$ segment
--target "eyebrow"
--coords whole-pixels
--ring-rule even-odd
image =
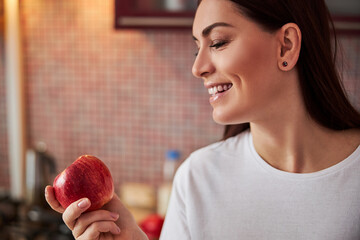
[[[214,28],[221,26],[226,27],[234,27],[233,25],[223,22],[217,22],[215,23],[210,25],[203,29],[202,34],[203,37],[207,37],[211,32]],[[195,36],[194,35],[193,38],[196,42],[197,40]]]

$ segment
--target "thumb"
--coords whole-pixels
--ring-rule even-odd
[[[63,214],[63,219],[65,223],[69,228],[69,229],[73,230],[75,224],[77,219],[81,216],[81,214],[87,210],[91,205],[90,200],[87,198],[83,198],[74,202],[68,206],[65,210]]]

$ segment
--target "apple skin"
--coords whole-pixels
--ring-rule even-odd
[[[142,229],[149,239],[150,240],[158,240],[160,237],[162,228],[164,221],[164,217],[163,217],[160,215],[156,214],[152,214],[148,216],[143,220],[141,221],[139,225],[141,229]]]
[[[114,192],[114,186],[112,177],[110,172],[106,165],[99,159],[94,156],[88,155],[82,155],[77,159],[68,167],[55,178],[53,184],[55,196],[63,208],[65,209],[72,203],[80,199],[85,197],[89,199],[92,205],[85,211],[87,212],[99,209],[100,208],[112,199]]]

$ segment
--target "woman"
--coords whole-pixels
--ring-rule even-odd
[[[348,103],[335,68],[335,55],[331,53],[335,46],[331,44],[332,34],[329,25],[330,17],[323,0],[202,0],[198,7],[193,26],[193,36],[199,49],[193,67],[193,75],[202,79],[209,92],[215,122],[226,125],[224,140],[194,152],[179,169],[176,175],[171,200],[162,233],[161,240],[210,239],[296,239],[339,240],[360,239],[360,114]],[[103,210],[82,214],[90,205],[88,199],[81,199],[63,210],[54,198],[52,188],[47,186],[46,193],[47,202],[56,210],[63,213],[63,218],[77,239],[146,239],[127,210],[122,205],[116,196]]]

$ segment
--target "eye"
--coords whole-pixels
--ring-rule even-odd
[[[209,46],[209,47],[217,49],[227,44],[229,42],[225,41],[219,41],[217,42],[216,42],[213,44]]]
[[[224,46],[230,42],[228,41],[217,41],[208,47],[217,49],[221,48],[223,46]],[[197,52],[195,52],[194,56],[197,57],[199,52],[199,48]]]

